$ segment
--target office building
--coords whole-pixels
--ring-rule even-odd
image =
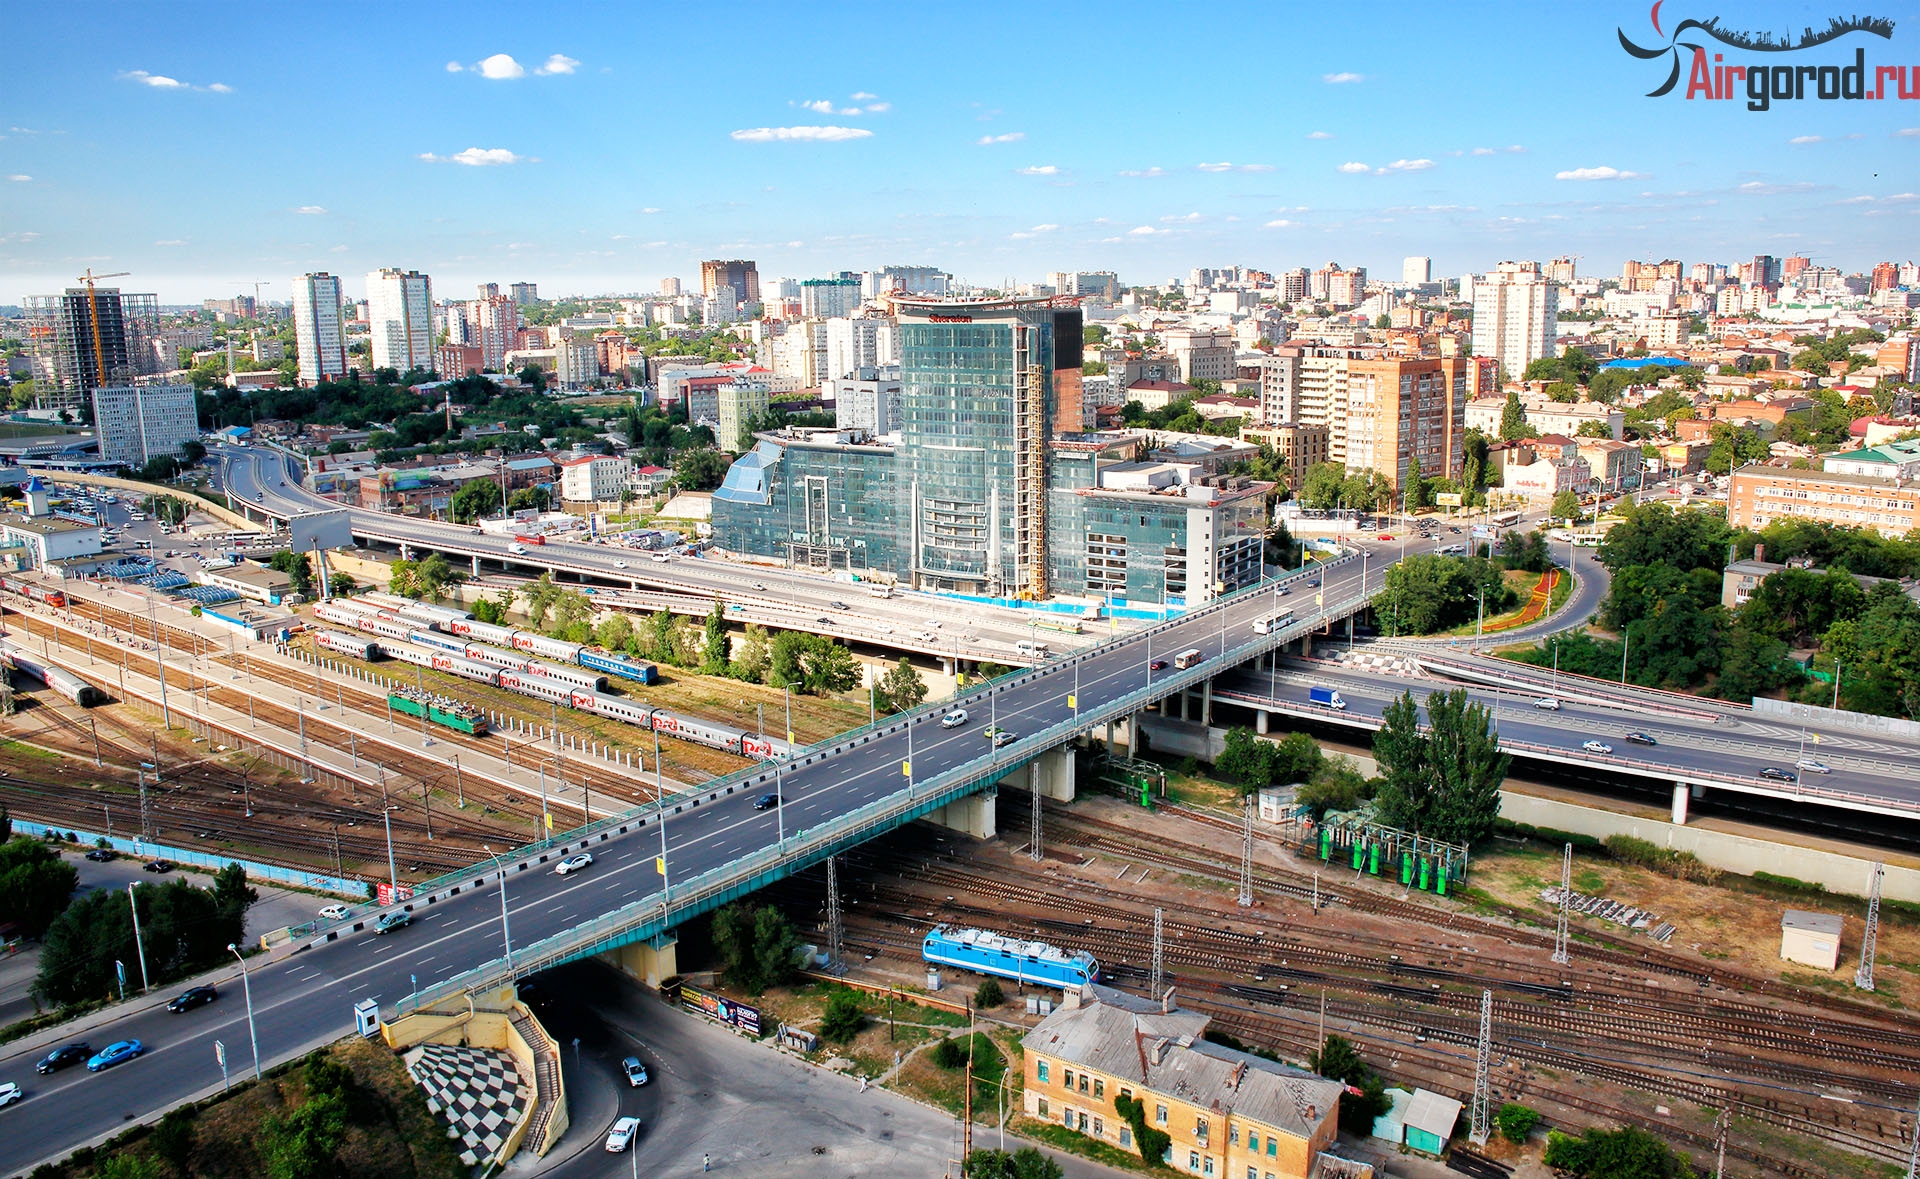
[[[292,281],[292,302],[299,381],[304,385],[343,379],[347,372],[345,341],[340,312],[342,303],[340,279],[325,272],[302,275]]]
[[[194,388],[190,384],[101,387],[90,392],[101,459],[137,468],[158,456],[177,456],[185,443],[197,439],[200,434]]]
[[[760,284],[756,265],[752,260],[705,260],[701,264],[702,296],[715,297],[722,287],[732,287],[736,300],[747,305],[759,304],[761,300]],[[676,288],[673,292],[665,291],[663,282],[663,293],[678,294],[678,280],[671,280]]]
[[[1803,471],[1750,465],[1734,471],[1729,490],[1726,516],[1731,527],[1758,530],[1779,519],[1797,519],[1855,528],[1870,528],[1888,537],[1903,537],[1920,525],[1920,484],[1871,474],[1829,471]]]
[[[822,385],[834,404],[836,428],[875,436],[895,433],[899,429],[901,412],[901,378],[899,366],[858,368],[846,376],[827,380]]]
[[[537,284],[530,282],[517,282],[510,285],[510,297],[516,305],[525,306],[538,302]]]
[[[858,310],[862,302],[861,281],[853,275],[844,273],[833,278],[804,280],[800,284],[801,316],[810,319],[827,319],[850,316]]]
[[[27,296],[23,301],[26,318],[26,342],[32,355],[37,406],[44,409],[78,410],[94,388],[131,383],[135,377],[158,371],[151,342],[159,329],[157,298],[150,294],[125,294],[115,288],[75,287],[57,296]]]
[[[1503,262],[1490,274],[1474,284],[1472,347],[1474,356],[1494,359],[1506,372],[1510,379],[1518,379],[1531,361],[1554,355],[1558,320],[1558,287],[1543,275],[1537,262]]]
[[[1403,259],[1402,283],[1413,286],[1423,285],[1431,281],[1431,258],[1423,256],[1411,256]]]
[[[395,268],[384,268],[367,274],[369,327],[373,368],[391,368],[403,374],[410,370],[430,370],[434,361],[431,283],[429,277],[417,271],[401,271]]]
[[[754,421],[768,413],[770,402],[768,387],[764,382],[736,378],[718,387],[716,412],[717,420],[716,438],[719,449],[741,453],[753,446],[752,427]]]
[[[1232,333],[1227,329],[1173,328],[1162,333],[1162,342],[1179,364],[1179,379],[1189,384],[1198,379],[1221,381],[1232,379],[1236,374],[1236,349]]]

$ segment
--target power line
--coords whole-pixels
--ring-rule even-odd
[[[1483,992],[1477,1050],[1476,1068],[1471,1113],[1471,1140],[1477,1144],[1485,1144],[1490,1134],[1490,1052],[1492,1021],[1492,991],[1486,988]]]
[[[1152,955],[1149,992],[1152,999],[1159,1002],[1163,993],[1164,971],[1163,942],[1163,929],[1164,909],[1156,907],[1154,913]]]
[[[1253,828],[1254,798],[1249,794],[1243,801],[1243,824],[1238,903],[1241,907],[1250,907],[1254,902],[1252,880]]]
[[[828,971],[838,974],[845,968],[842,959],[843,919],[837,879],[837,857],[831,855],[827,860],[827,889],[829,936],[829,952]]]

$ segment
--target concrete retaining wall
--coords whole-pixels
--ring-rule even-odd
[[[1763,871],[1820,884],[1833,893],[1863,897],[1869,886],[1874,859],[1762,840],[1696,826],[1677,826],[1663,819],[1645,818],[1535,796],[1502,791],[1501,816],[1513,821],[1601,838],[1616,834],[1636,837],[1678,851],[1688,851],[1712,867],[1745,875]],[[1920,870],[1888,864],[1881,890],[1887,898],[1920,902]]]
[[[1752,698],[1754,715],[1800,722],[1815,726],[1845,728],[1888,736],[1911,739],[1920,738],[1920,723],[1899,718],[1881,716],[1765,698]]]

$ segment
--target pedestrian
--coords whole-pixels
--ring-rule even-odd
[[[869,1081],[867,1077],[863,1075],[860,1079],[860,1092],[865,1093],[868,1088]]]
[[[703,1164],[702,1168],[703,1172],[710,1171],[710,1156],[704,1153],[703,1154]]]

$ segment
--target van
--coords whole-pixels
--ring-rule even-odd
[[[526,551],[525,545],[515,542],[511,542],[507,547],[509,553],[516,555],[525,555]]]
[[[955,709],[943,715],[940,721],[941,727],[951,729],[963,726],[970,717],[966,709]]]
[[[1015,647],[1017,652],[1024,655],[1038,655],[1046,652],[1048,648],[1046,642],[1040,642],[1023,640],[1016,643]]]

